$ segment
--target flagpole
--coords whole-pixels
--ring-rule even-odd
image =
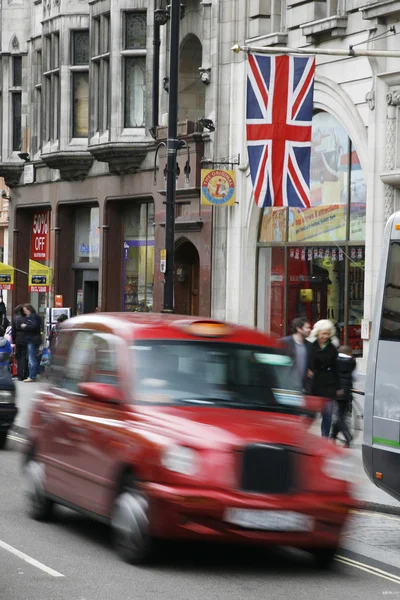
[[[249,53],[268,54],[272,55],[277,54],[281,55],[284,54],[298,54],[312,56],[317,55],[355,57],[383,57],[400,58],[400,51],[372,50],[355,49],[351,47],[347,49],[336,49],[304,48],[278,47],[268,47],[252,46],[235,44],[231,49],[236,54],[243,52],[249,54]]]

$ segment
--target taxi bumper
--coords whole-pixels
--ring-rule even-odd
[[[174,487],[152,483],[146,483],[141,487],[149,500],[151,534],[158,537],[181,539],[224,541],[273,545],[286,544],[302,548],[311,547],[331,547],[338,544],[341,532],[351,509],[357,508],[357,502],[349,496],[332,496],[317,494],[297,494],[276,497],[244,494],[224,491]],[[288,512],[308,516],[308,526],[306,531],[265,530],[258,528],[248,528],[234,524],[227,519],[227,513],[229,509]]]

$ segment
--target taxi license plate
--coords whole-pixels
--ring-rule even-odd
[[[313,526],[313,518],[309,516],[291,511],[281,511],[228,508],[225,514],[224,520],[229,523],[238,526],[248,529],[262,530],[266,531],[299,532],[304,532],[312,530]]]

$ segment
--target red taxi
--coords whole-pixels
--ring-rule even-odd
[[[328,566],[334,557],[349,510],[354,504],[351,493],[351,468],[348,453],[310,432],[314,411],[320,409],[319,399],[304,397],[290,360],[275,341],[257,330],[199,318],[161,315],[96,313],[65,321],[49,374],[48,384],[40,391],[31,413],[24,464],[30,515],[39,520],[50,517],[55,502],[111,524],[117,549],[129,563],[148,560],[162,539],[191,539],[292,546],[310,551],[320,566]]]

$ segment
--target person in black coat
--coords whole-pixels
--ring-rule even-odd
[[[341,396],[335,402],[336,408],[330,437],[336,441],[338,433],[342,432],[346,442],[345,446],[349,447],[352,440],[352,436],[346,422],[346,416],[351,412],[353,381],[356,373],[356,360],[354,359],[351,347],[347,345],[339,347],[339,352],[337,360],[337,369],[340,382],[340,386],[343,392]]]
[[[29,304],[23,304],[23,311],[26,317],[26,321],[21,326],[22,329],[26,337],[28,354],[28,361],[29,375],[25,382],[35,382],[36,380],[39,366],[38,353],[39,347],[42,343],[41,326],[41,319],[37,314],[33,306]]]
[[[335,329],[329,320],[321,320],[315,324],[311,336],[316,338],[312,345],[308,375],[311,381],[311,393],[316,396],[326,398],[330,400],[327,404],[322,414],[321,433],[323,437],[329,437],[332,420],[332,416],[333,400],[342,395],[337,367],[338,350],[332,342],[335,335]]]
[[[15,347],[15,357],[17,364],[17,374],[18,380],[22,381],[28,377],[27,358],[27,343],[25,334],[22,328],[22,324],[25,323],[25,317],[22,305],[18,305],[15,309],[12,321],[12,329],[11,334],[12,342]]]

